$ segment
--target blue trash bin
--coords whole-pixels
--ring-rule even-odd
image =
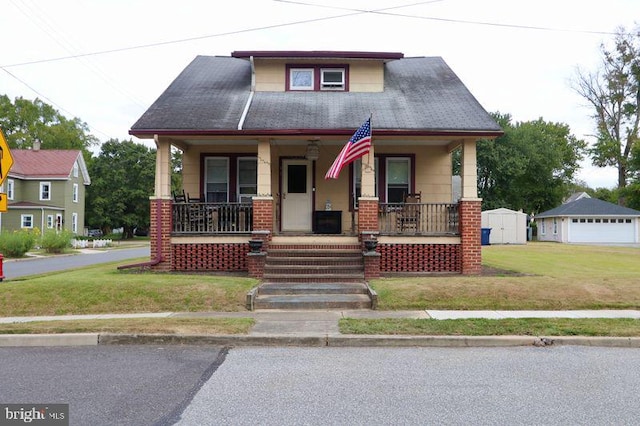
[[[492,228],[481,228],[481,245],[490,245],[490,233]]]

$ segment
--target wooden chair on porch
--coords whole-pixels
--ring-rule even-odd
[[[400,210],[396,213],[396,225],[399,232],[403,232],[406,230],[412,230],[416,232],[420,229],[420,225],[421,205],[420,207],[421,199],[421,192],[413,193],[407,194],[404,198],[404,204]]]

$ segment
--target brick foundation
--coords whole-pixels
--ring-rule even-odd
[[[380,262],[380,269],[382,273],[389,272],[461,272],[461,246],[457,244],[378,244],[378,251],[381,255]]]
[[[175,244],[172,246],[173,250],[172,262],[171,266],[173,270],[182,271],[215,272],[219,271],[234,272],[243,272],[248,271],[248,265],[247,254],[249,251],[249,243],[190,243],[188,244]]]
[[[469,275],[475,275],[480,274],[482,269],[481,262],[481,200],[463,200],[460,201],[460,225],[462,252],[462,274]]]

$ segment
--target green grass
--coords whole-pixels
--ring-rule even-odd
[[[132,262],[131,261],[107,264],[58,273],[28,277],[24,279],[4,281],[0,286],[0,305],[2,309],[2,316],[28,316],[115,313],[173,312],[218,311],[229,312],[245,310],[246,293],[257,284],[257,280],[243,277],[196,274],[140,273],[117,270],[116,265]]]
[[[447,320],[423,319],[356,319],[346,318],[340,320],[339,324],[341,333],[349,334],[376,335],[428,335],[439,336],[444,335],[463,336],[520,335],[543,336],[592,336],[635,337],[640,336],[640,320],[636,319],[549,319],[545,318],[507,319],[494,320],[490,319],[469,319]]]
[[[530,243],[523,246],[486,246],[482,248],[483,264],[494,272],[480,276],[443,275],[394,277],[373,280],[371,284],[378,294],[378,309],[383,310],[459,309],[464,310],[511,310],[640,309],[640,248],[581,246],[547,243]],[[0,284],[0,311],[2,316],[27,316],[110,313],[244,311],[246,293],[259,282],[252,278],[220,275],[118,271],[117,264],[131,264],[132,260],[15,280],[6,280]],[[639,320],[615,319],[584,319],[418,320],[399,319],[369,320],[343,319],[340,324],[342,332],[360,334],[493,335],[559,335],[640,336]],[[15,324],[0,326],[0,333],[55,332],[146,332],[230,334],[229,328],[217,328],[210,318],[179,319],[167,319],[82,321]],[[251,324],[233,320],[230,329],[239,326],[239,334],[250,328]]]
[[[156,334],[247,334],[256,321],[251,318],[138,318],[132,319],[77,320],[36,322],[13,324],[0,324],[0,334],[35,334],[78,333],[111,333]]]
[[[548,243],[530,243],[522,246],[483,246],[483,265],[500,270],[490,275],[476,276],[449,275],[445,276],[409,276],[377,279],[371,281],[371,286],[378,292],[380,310],[428,309],[497,310],[623,309],[640,309],[640,248],[583,246]]]

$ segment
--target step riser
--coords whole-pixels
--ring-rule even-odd
[[[263,301],[259,299],[255,301],[254,309],[299,309],[303,310],[322,309],[346,309],[350,310],[361,309],[371,309],[371,302],[364,301],[360,302],[347,302],[337,301],[333,302],[329,301],[319,302],[301,302],[297,301],[285,302],[273,301],[275,302]]]
[[[360,277],[338,277],[332,276],[328,277],[318,276],[310,276],[300,275],[295,277],[289,276],[284,277],[280,276],[264,277],[262,282],[269,283],[334,283],[337,281],[345,283],[360,283],[364,281],[364,278]]]
[[[308,265],[304,267],[299,267],[285,266],[277,267],[265,266],[265,271],[264,269],[265,276],[282,275],[289,275],[330,274],[334,275],[339,274],[355,275],[359,276],[364,273],[364,268],[360,267],[344,267],[328,266]]]
[[[334,264],[339,265],[349,264],[360,265],[363,263],[362,257],[355,258],[351,257],[344,257],[340,258],[330,257],[322,258],[324,257],[300,257],[296,258],[292,257],[277,257],[271,258],[267,257],[265,264],[279,265],[286,264],[290,265],[303,264],[309,264],[330,265]]]
[[[309,285],[301,284],[296,284],[271,286],[267,284],[260,287],[258,291],[258,295],[301,295],[305,294],[326,295],[337,295],[360,294],[368,294],[368,289],[364,286],[348,286],[346,285],[341,287],[333,286],[327,287],[317,283],[318,284],[314,289],[313,284]]]

